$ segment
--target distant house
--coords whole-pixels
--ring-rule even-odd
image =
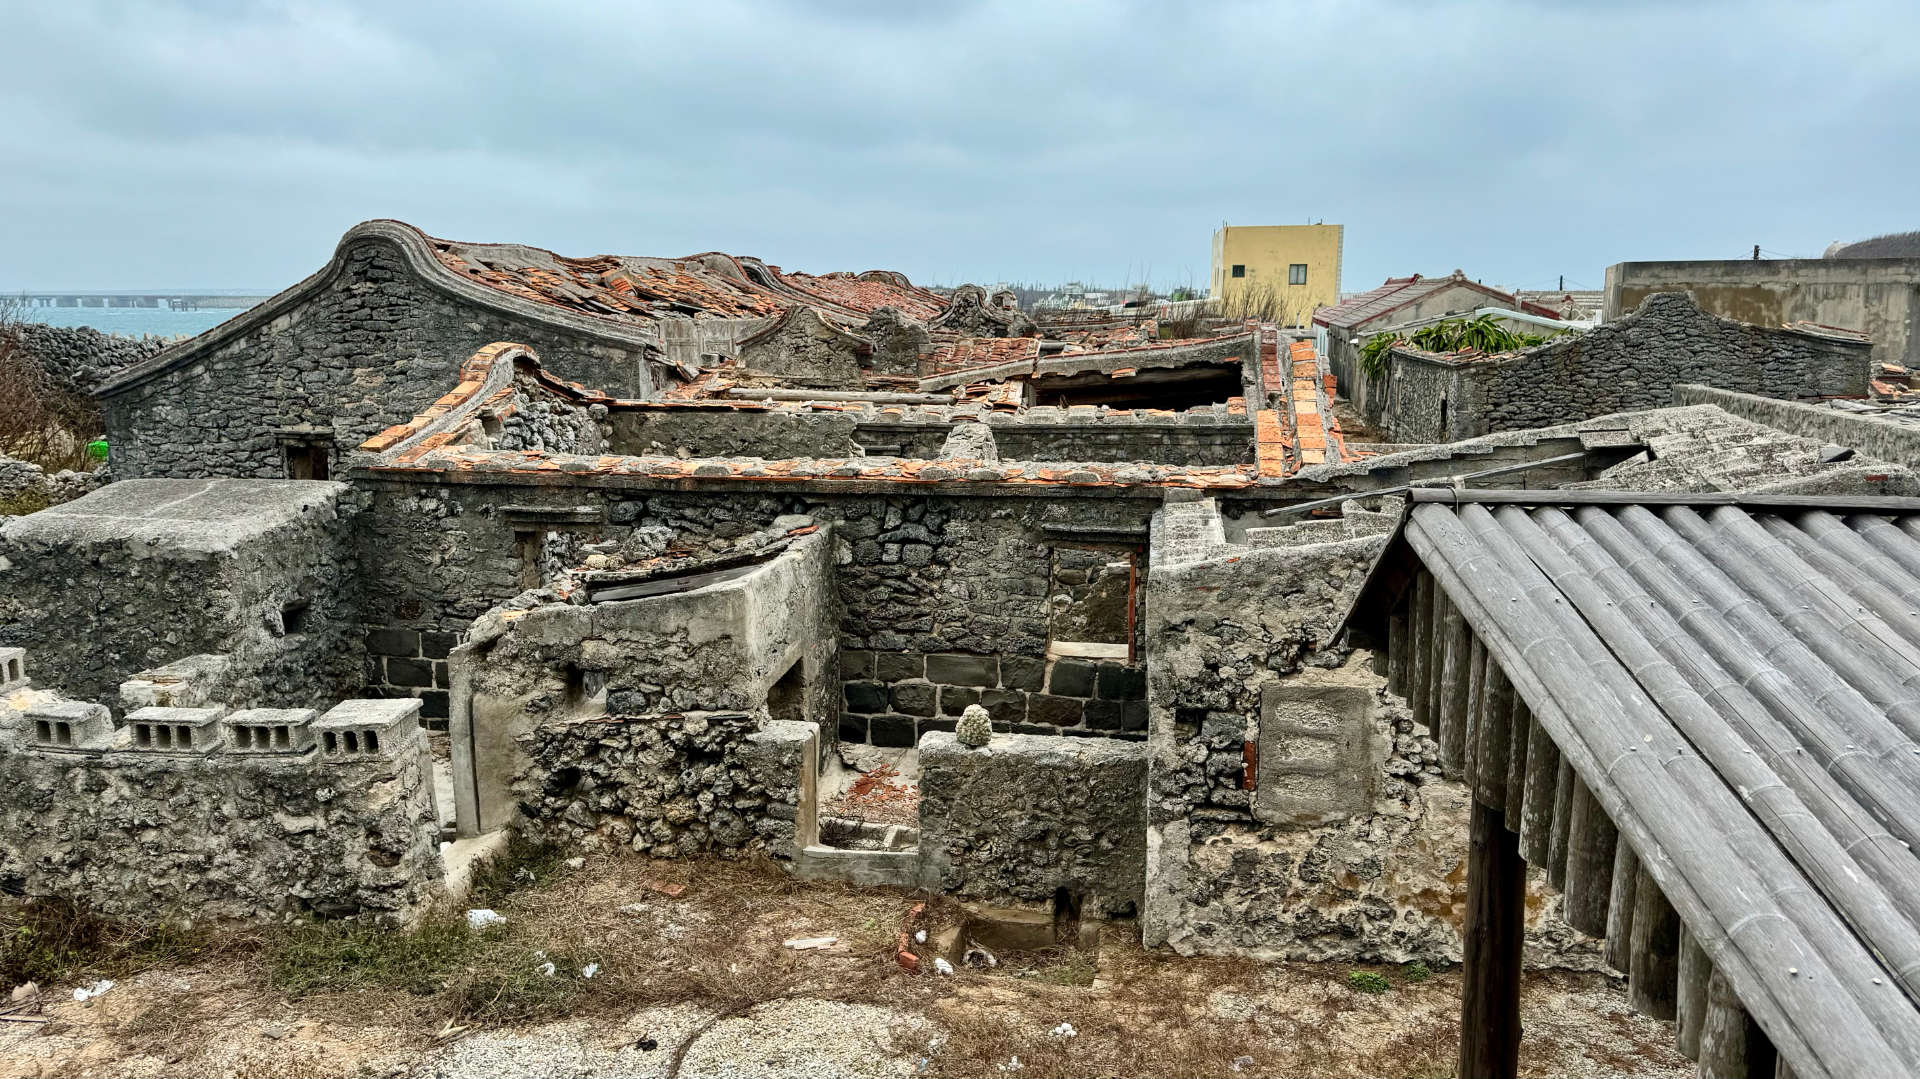
[[[1547,323],[1531,332],[1551,332],[1560,315],[1553,308],[1524,300],[1468,278],[1461,269],[1447,275],[1427,278],[1420,275],[1387,279],[1382,285],[1316,311],[1312,321],[1320,336],[1319,344],[1339,382],[1341,393],[1376,422],[1383,401],[1374,400],[1358,361],[1362,344],[1372,335],[1446,317],[1468,315],[1491,308]]]
[[[1220,302],[1222,312],[1230,317],[1249,316],[1293,326],[1304,325],[1316,309],[1335,303],[1339,297],[1344,228],[1340,225],[1302,225],[1294,226],[1223,226],[1213,234],[1210,279],[1211,296]]]

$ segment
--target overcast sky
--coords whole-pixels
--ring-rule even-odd
[[[568,254],[678,255],[716,248],[811,271],[899,268],[918,281],[1206,281],[1209,235],[1219,224],[1345,223],[1348,291],[1399,273],[1465,270],[1492,283],[1600,287],[1606,265],[1621,260],[1819,254],[1828,242],[1920,227],[1920,4],[1583,2],[1069,3],[1060,0],[618,4],[400,0],[297,3],[0,1],[0,288],[284,287],[322,265],[344,229],[368,217],[399,217],[445,238],[532,243]]]

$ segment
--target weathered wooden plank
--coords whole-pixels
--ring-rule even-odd
[[[1516,1075],[1521,1029],[1519,1010],[1525,913],[1525,862],[1520,858],[1516,837],[1504,828],[1498,811],[1476,800],[1471,803],[1467,909],[1463,951],[1461,1031],[1457,1075],[1509,1079]]]
[[[1629,1000],[1636,1009],[1655,1018],[1671,1021],[1676,1015],[1680,919],[1643,863],[1636,876],[1629,979]]]
[[[1439,700],[1443,773],[1450,779],[1459,779],[1463,768],[1469,681],[1471,633],[1458,606],[1450,601],[1447,605],[1442,630],[1444,652],[1441,667],[1441,696]]]
[[[1635,904],[1635,893],[1639,871],[1639,860],[1628,842],[1622,837],[1616,842],[1615,863],[1611,879],[1609,913],[1604,950],[1605,962],[1621,974],[1630,974],[1632,926]]]
[[[1475,765],[1475,794],[1483,803],[1497,809],[1505,810],[1510,760],[1510,738],[1512,727],[1513,696],[1511,684],[1498,664],[1490,660],[1486,663],[1480,713],[1475,725],[1476,749],[1472,755]]]
[[[1701,1032],[1707,1008],[1708,981],[1712,973],[1711,963],[1697,939],[1682,925],[1677,984],[1675,1031],[1677,1051],[1689,1059],[1698,1060]]]
[[[1530,864],[1545,870],[1550,860],[1552,821],[1561,756],[1539,721],[1533,721],[1530,729],[1526,779],[1521,813],[1522,823],[1520,833],[1522,854]]]
[[[1530,743],[1536,724],[1530,710],[1518,692],[1513,690],[1509,732],[1509,758],[1505,799],[1506,820],[1509,829],[1517,832],[1521,829]]]
[[[1777,1057],[1773,1047],[1759,1027],[1741,1005],[1729,981],[1716,969],[1709,977],[1696,1074],[1701,1079],[1763,1079],[1774,1074]]]
[[[1576,774],[1572,783],[1573,788],[1563,900],[1564,917],[1569,925],[1592,936],[1604,936],[1607,930],[1617,832],[1584,782]]]
[[[1565,891],[1568,842],[1575,775],[1570,762],[1562,754],[1556,782],[1549,855],[1546,869],[1550,883],[1558,890]]]
[[[1475,758],[1478,742],[1478,727],[1482,716],[1486,661],[1484,646],[1469,630],[1469,646],[1467,672],[1467,700],[1463,715],[1463,747],[1461,766],[1463,780],[1470,790],[1477,786],[1477,762]]]

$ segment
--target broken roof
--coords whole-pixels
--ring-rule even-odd
[[[1415,303],[1428,296],[1447,288],[1464,287],[1481,293],[1512,309],[1548,318],[1560,319],[1559,313],[1551,308],[1519,298],[1468,279],[1460,269],[1451,274],[1435,277],[1413,276],[1387,279],[1381,286],[1354,295],[1336,304],[1319,309],[1312,318],[1315,325],[1357,327]]]

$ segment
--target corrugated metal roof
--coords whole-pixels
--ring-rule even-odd
[[[1349,619],[1355,626],[1379,625],[1412,558],[1430,571],[1637,853],[1757,1022],[1800,1075],[1906,1075],[1920,1059],[1920,775],[1920,500],[1647,495],[1606,492],[1420,492]]]

